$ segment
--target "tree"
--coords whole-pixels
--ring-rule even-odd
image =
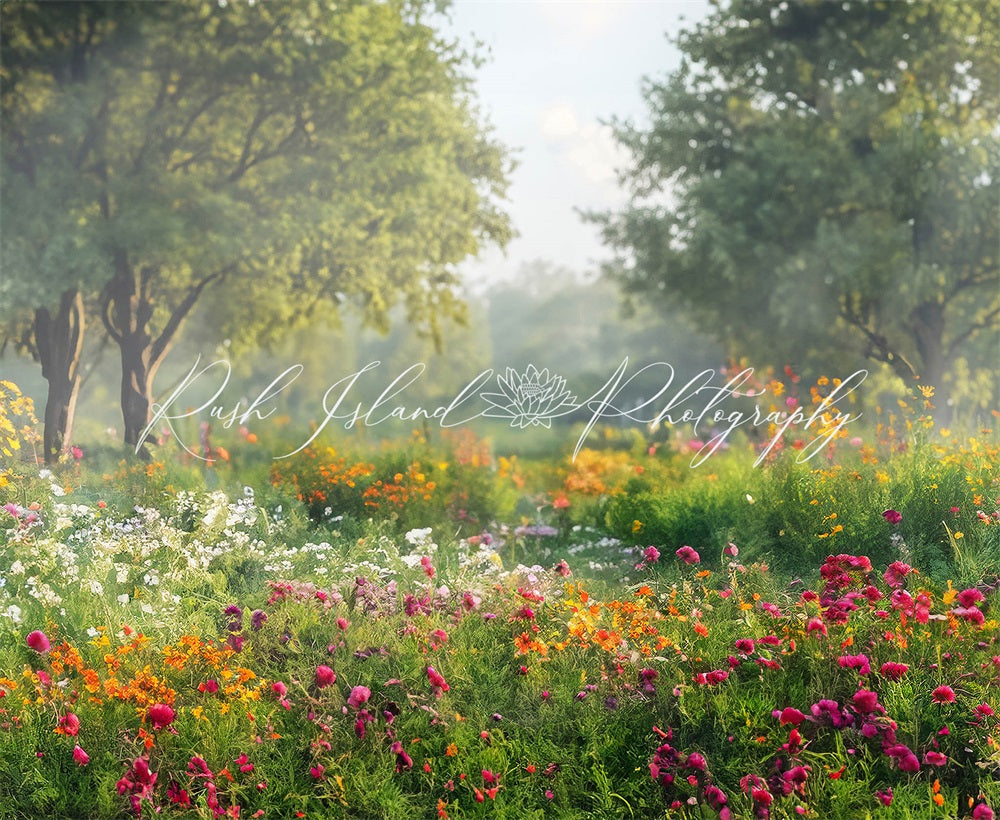
[[[136,446],[147,423],[155,375],[193,307],[211,293],[218,333],[238,341],[274,339],[291,325],[348,303],[357,303],[370,323],[384,326],[390,308],[401,299],[414,322],[433,334],[441,317],[460,314],[454,265],[489,241],[504,243],[511,231],[500,205],[508,162],[471,105],[467,54],[440,39],[424,20],[431,3],[303,0],[281,3],[170,2],[166,3],[24,3],[3,5],[5,215],[17,210],[22,191],[37,201],[48,226],[39,252],[20,252],[21,235],[4,232],[4,257],[20,259],[19,273],[29,281],[36,258],[70,246],[96,278],[102,323],[120,350],[125,443]],[[56,271],[52,281],[70,287],[72,276]],[[61,186],[73,188],[70,198],[57,193]]]
[[[619,253],[611,271],[629,290],[682,302],[728,344],[773,364],[804,361],[806,349],[829,363],[833,352],[846,347],[888,365],[905,380],[946,389],[952,363],[993,368],[1000,338],[1000,275],[997,263],[1000,172],[996,79],[1000,74],[1000,5],[994,0],[928,4],[919,0],[773,3],[766,0],[731,0],[677,40],[684,57],[681,67],[663,82],[646,82],[645,95],[653,120],[649,128],[618,122],[617,136],[633,157],[624,175],[632,200],[622,212],[597,215],[607,243]]]

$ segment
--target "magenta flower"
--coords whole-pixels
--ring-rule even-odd
[[[973,820],[994,820],[995,815],[991,808],[986,803],[980,803],[973,809],[972,816]]]
[[[790,724],[794,726],[800,725],[805,719],[805,715],[799,710],[792,707],[785,707],[778,715],[781,726]]]
[[[39,630],[35,630],[27,635],[26,640],[28,646],[38,654],[46,654],[51,649],[51,645],[45,633]]]
[[[890,509],[883,512],[883,517],[891,524],[895,525],[899,523],[902,519],[902,515],[898,511]]]
[[[813,617],[807,623],[807,634],[811,634],[814,632],[818,632],[824,636],[828,636],[828,630],[824,622],[819,618]]]
[[[691,547],[685,545],[678,549],[674,554],[684,562],[689,565],[694,565],[700,563],[700,555]]]
[[[914,773],[919,771],[920,765],[918,758],[910,751],[908,750],[898,758],[898,767],[901,772]]]
[[[955,692],[950,686],[942,685],[933,690],[932,695],[932,700],[936,703],[950,703],[955,701]]]
[[[158,730],[169,726],[173,721],[175,717],[175,713],[172,707],[163,703],[155,703],[147,710],[147,715],[154,729]]]
[[[905,580],[906,576],[913,572],[913,567],[900,561],[894,561],[887,569],[883,576],[885,583],[891,588],[895,589],[901,587]]]
[[[328,666],[324,665],[320,665],[316,667],[315,676],[315,681],[317,688],[322,689],[335,683],[336,679],[336,673]]]
[[[877,693],[866,690],[858,690],[853,697],[854,706],[859,713],[864,714],[868,714],[874,712],[879,707]]]
[[[861,676],[870,674],[870,663],[868,657],[862,653],[857,655],[846,655],[838,658],[838,664],[843,668],[856,669]]]
[[[348,705],[355,709],[359,709],[370,699],[371,692],[369,688],[361,685],[353,687],[347,701]]]
[[[443,677],[432,666],[428,666],[426,674],[436,697],[440,697],[443,692],[449,691],[450,687]]]
[[[940,752],[931,750],[925,753],[924,758],[924,763],[927,764],[940,767],[946,765],[947,761],[947,756]]]
[[[89,756],[81,746],[79,744],[75,745],[72,753],[74,761],[81,767],[86,766],[90,760]]]
[[[908,665],[902,663],[890,662],[886,662],[881,666],[880,671],[881,675],[889,680],[898,681],[909,671]]]
[[[397,773],[406,770],[411,769],[413,764],[412,758],[406,753],[401,742],[396,741],[390,746],[390,751],[396,755],[397,759],[395,768]]]
[[[974,708],[974,712],[979,719],[989,716],[993,716],[995,713],[991,706],[984,702]]]
[[[981,591],[975,588],[969,588],[959,592],[957,598],[961,607],[970,608],[986,599]]]
[[[660,556],[659,550],[654,546],[647,546],[643,552],[644,559],[649,563],[654,563],[658,561]]]
[[[889,788],[884,791],[876,791],[875,794],[876,797],[882,805],[887,806],[891,805],[893,798],[892,788]]]

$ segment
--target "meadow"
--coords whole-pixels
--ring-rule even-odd
[[[388,446],[320,445],[275,463],[248,429],[203,445],[216,460],[210,467],[164,442],[145,463],[106,446],[76,446],[59,465],[41,469],[29,456],[38,430],[29,403],[7,382],[0,403],[0,434],[6,453],[0,486],[0,818],[251,817],[371,817],[990,818],[1000,803],[1000,493],[997,436],[987,428],[962,436],[933,424],[929,394],[914,396],[861,432],[839,435],[816,458],[797,464],[799,441],[789,438],[754,467],[762,443],[741,439],[695,470],[688,466],[701,441],[605,430],[577,455],[514,456],[468,431],[414,437]]]

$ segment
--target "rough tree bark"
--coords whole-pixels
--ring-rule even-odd
[[[59,309],[54,317],[46,307],[36,309],[34,325],[35,344],[44,377],[48,383],[48,393],[44,416],[44,458],[47,463],[54,463],[70,440],[80,381],[79,365],[82,351],[85,326],[85,310],[81,292],[76,289],[68,289],[61,294]]]

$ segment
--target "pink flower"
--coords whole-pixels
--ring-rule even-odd
[[[755,645],[753,639],[738,639],[735,643],[735,648],[739,651],[745,654],[752,654],[755,649]]]
[[[156,703],[149,707],[147,714],[153,728],[157,730],[167,727],[173,722],[175,715],[173,708],[166,704],[160,703]]]
[[[51,649],[51,645],[45,633],[39,630],[37,630],[28,634],[26,638],[27,645],[38,654],[45,654]]]
[[[89,756],[81,746],[79,744],[75,745],[72,753],[74,761],[81,767],[86,766],[90,760]]]
[[[883,512],[883,517],[891,524],[895,525],[899,523],[902,519],[902,515],[898,511],[890,509]]]
[[[954,616],[963,619],[967,622],[981,627],[985,621],[985,617],[982,611],[977,607],[958,607],[950,611]]]
[[[884,791],[876,791],[875,794],[876,797],[882,805],[887,806],[891,805],[893,798],[892,788],[889,788]]]
[[[78,446],[73,445],[70,449],[71,454],[75,460],[79,460],[83,458],[83,453],[82,449]]]
[[[678,549],[675,553],[678,558],[688,565],[694,565],[700,563],[700,555],[691,547],[685,545]]]
[[[944,766],[947,762],[947,756],[940,752],[931,750],[925,753],[924,758],[924,763],[927,764],[937,766]]]
[[[884,581],[889,587],[894,589],[902,586],[906,577],[913,571],[912,567],[900,561],[894,561],[887,569],[883,576]]]
[[[310,773],[313,778],[317,780],[323,779],[325,768],[322,764],[317,764],[316,766],[310,767]]]
[[[287,694],[287,686],[283,682],[279,681],[275,681],[271,687],[273,692],[280,698],[284,698]]]
[[[995,713],[991,706],[984,702],[973,709],[977,717],[981,719],[988,716],[993,716]]]
[[[432,688],[439,698],[441,693],[449,691],[450,687],[443,677],[432,666],[428,666],[427,671],[427,676]]]
[[[370,688],[360,685],[353,687],[347,701],[348,705],[357,710],[368,701],[371,695]]]
[[[336,673],[328,666],[324,665],[320,665],[316,667],[315,676],[315,681],[317,688],[322,689],[332,685],[336,680]]]
[[[870,663],[868,657],[862,653],[857,655],[846,655],[838,658],[838,663],[841,667],[846,668],[857,669],[859,675],[868,675],[870,672]]]
[[[80,724],[79,717],[70,711],[59,720],[59,727],[64,735],[73,736],[78,735]]]
[[[882,665],[880,669],[881,675],[889,680],[898,681],[909,671],[909,667],[905,664],[892,662],[887,662]]]
[[[899,770],[903,772],[912,773],[919,771],[920,765],[919,761],[912,751],[908,750],[898,758],[898,764]]]
[[[972,816],[973,820],[994,820],[995,815],[991,808],[984,803],[980,803],[973,809]]]
[[[814,632],[818,632],[824,636],[828,636],[828,630],[824,622],[819,618],[813,617],[807,623],[807,634],[811,634]]]
[[[859,690],[853,695],[853,700],[856,710],[862,714],[866,714],[874,712],[878,707],[878,697],[876,692],[865,690]]]
[[[969,608],[986,599],[981,591],[975,588],[968,588],[958,593],[958,602],[962,607]]]
[[[336,621],[337,626],[340,630],[345,631],[349,627],[349,623],[347,619],[343,617],[338,617]]]
[[[644,559],[649,563],[653,563],[657,562],[660,556],[659,550],[654,546],[647,546],[643,552]]]
[[[739,553],[739,549],[735,543],[730,542],[727,546],[723,551],[723,554],[729,557],[736,557]]]
[[[932,695],[932,700],[936,703],[950,703],[955,701],[955,695],[954,691],[950,686],[942,685],[933,690]]]

